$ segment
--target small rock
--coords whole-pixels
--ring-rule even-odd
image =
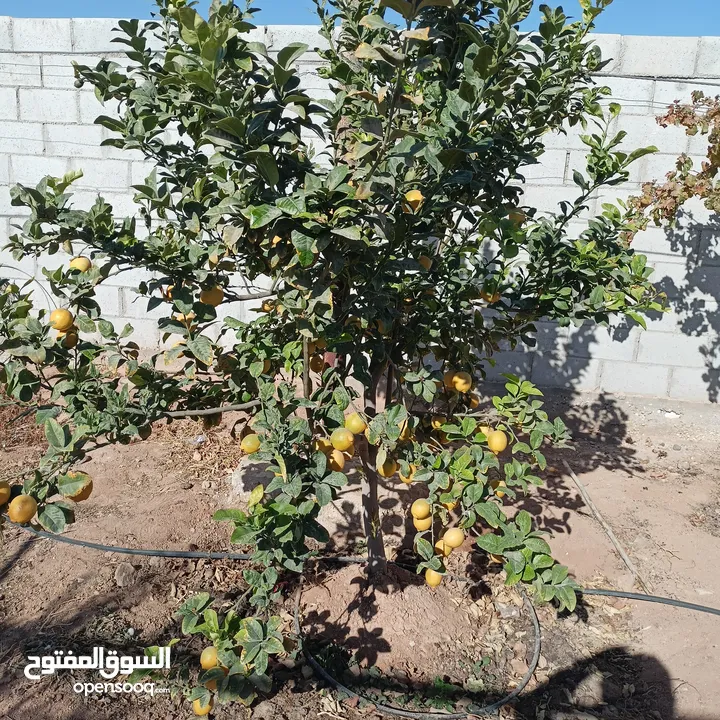
[[[684,471],[689,471],[691,468],[691,463],[686,460],[680,460],[682,461],[678,461],[677,466],[679,470]]]
[[[515,675],[524,675],[528,670],[528,666],[524,659],[516,658],[511,660],[509,664],[512,670]]]
[[[303,665],[301,669],[301,672],[304,678],[307,679],[311,678],[313,676],[313,672],[312,668],[308,665]]]
[[[114,577],[117,587],[127,587],[134,584],[136,572],[134,567],[128,563],[121,563],[117,566]]]
[[[205,481],[203,481],[201,487],[203,488],[202,489],[206,490],[211,488],[211,482],[207,480]]]
[[[502,619],[507,619],[519,617],[520,613],[519,608],[511,604],[502,603],[497,601],[493,602],[496,610]]]
[[[180,486],[182,490],[188,490],[192,489],[193,485],[193,483],[189,482],[182,482]]]
[[[131,627],[130,627],[126,630],[126,634],[130,637],[134,637],[135,633],[135,629]]]
[[[544,655],[540,654],[537,667],[542,670],[546,668],[548,663],[547,664],[547,660]]]
[[[681,451],[682,449],[681,445],[677,444],[674,444],[673,446],[673,450],[676,451]]]
[[[207,440],[207,437],[204,435],[199,435],[193,441],[196,446],[200,446],[204,444]]]
[[[202,458],[202,456],[200,452],[196,451],[193,454],[193,460],[197,462],[198,460],[199,462]]]

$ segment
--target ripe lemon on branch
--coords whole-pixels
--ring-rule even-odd
[[[12,522],[20,524],[27,524],[33,517],[37,510],[37,502],[32,496],[21,494],[13,499],[8,508],[8,517]]]
[[[49,324],[56,330],[63,332],[67,332],[74,325],[74,317],[71,312],[66,309],[59,308],[52,311],[49,317]]]

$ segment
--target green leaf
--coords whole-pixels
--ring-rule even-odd
[[[186,348],[192,355],[205,365],[212,365],[214,358],[214,348],[209,338],[200,335],[186,341]]]
[[[250,229],[256,229],[266,226],[274,220],[278,218],[282,215],[282,211],[276,207],[265,204],[258,206],[251,206],[245,209],[241,210],[241,214],[250,220]]]
[[[57,482],[58,486],[58,490],[63,496],[71,498],[79,493],[90,484],[91,478],[87,474],[80,472],[81,473],[67,474],[60,475]]]
[[[46,437],[50,446],[58,450],[65,450],[67,447],[68,437],[64,427],[59,424],[53,417],[46,419],[44,427]]]
[[[381,16],[374,14],[368,14],[359,21],[359,25],[372,29],[383,29],[393,31],[397,31],[397,26],[391,24],[384,20]]]
[[[279,181],[279,172],[277,164],[273,156],[269,153],[265,153],[259,154],[255,157],[255,162],[261,174],[271,187],[275,187]]]
[[[515,516],[515,521],[519,529],[523,535],[527,535],[530,533],[532,525],[532,519],[530,514],[526,510],[522,510]]]
[[[309,267],[314,263],[317,250],[316,240],[313,238],[297,230],[293,230],[291,234],[291,241],[297,252],[300,263],[303,267]]]
[[[413,4],[407,0],[381,0],[380,5],[382,7],[388,7],[397,12],[407,20],[412,19],[414,14]],[[422,8],[422,2],[421,5],[418,9]],[[424,0],[425,3],[428,0]]]
[[[524,542],[525,546],[531,550],[535,553],[551,554],[551,549],[547,542],[541,538],[529,537]]]
[[[48,504],[42,509],[38,515],[38,520],[44,529],[52,533],[61,533],[65,529],[67,522],[66,515],[62,508],[56,504]]]
[[[304,54],[308,50],[309,46],[303,43],[292,43],[282,49],[278,52],[277,61],[280,66],[287,69],[292,63]]]
[[[493,554],[503,554],[505,550],[505,543],[502,537],[494,534],[485,534],[476,538],[476,544],[482,549]]]

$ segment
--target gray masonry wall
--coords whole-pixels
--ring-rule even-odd
[[[669,295],[673,312],[650,320],[647,333],[622,324],[609,330],[585,327],[566,329],[541,324],[536,351],[501,353],[495,372],[516,371],[545,386],[715,402],[720,386],[720,221],[698,204],[691,206],[673,231],[654,228],[637,237],[636,248],[648,255],[657,285]],[[90,88],[74,89],[71,60],[93,65],[100,57],[117,57],[122,46],[110,43],[114,19],[33,19],[0,17],[0,245],[23,218],[10,204],[9,186],[14,183],[36,184],[45,174],[59,175],[80,167],[85,175],[76,185],[75,205],[87,208],[99,191],[120,215],[133,214],[130,185],[141,182],[150,170],[141,156],[100,146],[108,131],[92,123],[98,114],[111,114],[114,108],[102,108]],[[720,95],[720,37],[688,38],[597,35],[604,56],[614,58],[597,81],[612,88],[613,99],[624,107],[617,127],[629,133],[625,144],[630,148],[653,144],[661,151],[638,162],[627,185],[607,190],[594,200],[589,212],[600,210],[602,203],[637,193],[643,180],[662,179],[683,151],[699,162],[707,151],[704,137],[689,138],[678,128],[662,129],[654,120],[674,99],[687,100],[694,89]],[[583,167],[584,151],[576,130],[548,138],[543,164],[527,169],[526,204],[551,210],[560,200],[574,197],[573,168]],[[148,348],[160,343],[154,319],[132,292],[143,275],[139,272],[105,283],[97,292],[107,314],[120,327],[126,320],[135,326],[137,340]],[[270,26],[253,31],[272,51],[298,39],[316,47],[321,41],[313,26]],[[68,260],[62,255],[16,263],[8,253],[0,250],[0,276],[42,279],[41,267],[52,268]],[[300,60],[304,84],[317,97],[329,91],[316,72],[318,56],[310,52]],[[249,308],[232,308],[233,316],[252,317]]]

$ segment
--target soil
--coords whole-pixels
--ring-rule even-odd
[[[720,488],[717,410],[713,407],[591,397],[556,397],[549,401],[569,422],[577,439],[574,452],[552,455],[547,485],[522,502],[550,534],[554,552],[585,586],[639,589],[582,500],[562,461],[566,458],[613,529],[653,593],[720,607],[720,542],[716,521]],[[23,676],[26,655],[60,649],[79,651],[99,645],[131,655],[182,636],[174,613],[185,598],[204,589],[217,597],[218,608],[229,607],[244,591],[243,562],[158,559],[98,552],[31,537],[20,529],[7,527],[0,564],[0,720],[185,719],[192,713],[182,695],[84,695],[73,692],[73,682],[89,680],[65,671],[32,683]],[[514,687],[527,668],[532,649],[532,636],[516,592],[503,588],[500,576],[470,552],[454,554],[453,574],[477,574],[483,582],[475,586],[449,578],[434,592],[417,585],[415,577],[399,571],[369,594],[354,567],[308,574],[303,594],[303,615],[319,659],[343,659],[347,678],[373,700],[423,710],[456,708]],[[507,719],[717,720],[717,668],[720,664],[720,626],[716,618],[662,606],[586,595],[576,613],[560,615],[549,605],[538,609],[544,642],[539,667],[520,701],[500,713]],[[81,504],[66,536],[115,545],[146,548],[227,550],[230,528],[211,519],[215,509],[238,505],[238,447],[227,425],[205,432],[199,423],[185,421],[156,427],[149,441],[99,449],[83,467],[94,479],[93,497]],[[253,707],[251,717],[265,720],[377,717],[372,705],[339,703],[298,659],[278,668],[274,690]],[[17,413],[0,407],[0,478],[14,478],[44,451],[43,433],[26,419],[7,425]],[[407,509],[418,489],[389,483],[382,494],[387,547],[396,558],[407,558]],[[357,480],[352,481],[326,518],[337,548],[358,547]],[[175,662],[188,663],[194,680],[201,641],[184,638],[175,648]],[[216,718],[248,718],[248,711],[238,705],[217,706]]]

